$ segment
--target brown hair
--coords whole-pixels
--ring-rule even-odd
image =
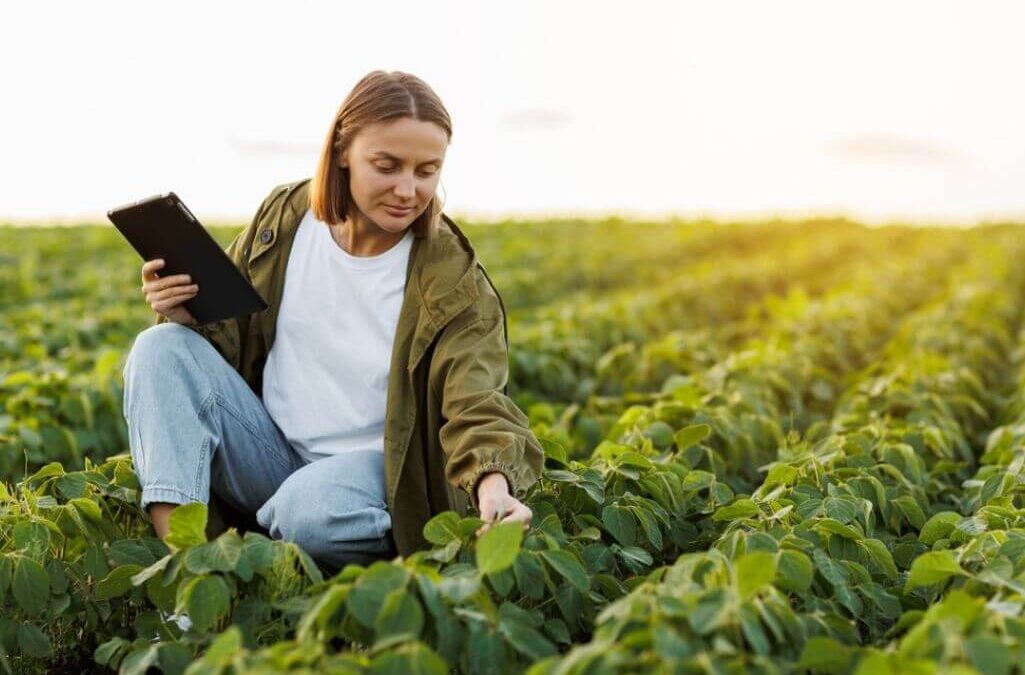
[[[369,124],[403,118],[432,122],[444,129],[450,140],[452,135],[451,122],[448,112],[434,91],[418,77],[404,72],[376,70],[367,74],[354,86],[337,111],[324,142],[316,173],[309,186],[309,207],[317,219],[330,225],[335,225],[344,221],[354,206],[349,184],[349,170],[337,165],[342,153],[347,149],[358,132]],[[424,211],[410,226],[417,236],[428,236],[435,229],[442,210],[435,194]]]

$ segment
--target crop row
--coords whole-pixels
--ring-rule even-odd
[[[972,481],[977,446],[1002,408],[1014,328],[1020,326],[1025,275],[1010,265],[1012,254],[991,256],[985,278],[961,279],[948,302],[928,309],[907,321],[879,364],[849,389],[828,426],[783,450],[758,488],[718,508],[711,519],[724,527],[708,551],[686,554],[601,612],[591,642],[534,668],[532,674],[637,672],[671,660],[677,671],[752,672],[929,672],[959,664],[987,673],[1007,673],[1025,657],[1019,574],[1025,562],[1025,532],[1017,531],[1021,513],[1008,502],[1023,462],[1014,463],[1014,441],[1005,427],[992,433],[984,459],[1011,471],[982,466]],[[933,607],[944,584],[953,577],[965,585]],[[994,559],[1000,571],[996,576],[984,572]]]
[[[798,287],[813,297],[859,274],[859,270],[885,266],[887,257],[906,261],[924,256],[930,258],[952,250],[968,236],[934,238],[912,230],[876,232],[867,237],[862,233],[812,233],[800,241],[768,242],[752,255],[683,268],[678,277],[659,286],[637,291],[611,293],[593,301],[558,304],[538,310],[531,319],[510,326],[510,389],[524,408],[538,401],[581,402],[604,389],[622,390],[614,375],[621,351],[659,339],[672,331],[703,328],[712,332],[713,342],[740,341],[771,316],[764,301],[774,295],[783,295]]]

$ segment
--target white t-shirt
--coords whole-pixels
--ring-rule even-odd
[[[265,363],[263,381],[263,401],[267,411],[296,451],[309,462],[334,454],[360,450],[383,450],[383,437],[392,346],[404,295],[407,263],[413,240],[411,228],[395,246],[376,256],[359,257],[349,254],[333,240],[328,226],[307,210],[298,228],[288,261],[274,342]]]

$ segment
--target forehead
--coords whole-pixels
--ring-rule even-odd
[[[448,144],[447,134],[438,124],[409,118],[369,124],[361,130],[353,141],[353,146],[356,151],[370,155],[385,153],[402,160],[427,161],[443,158]]]

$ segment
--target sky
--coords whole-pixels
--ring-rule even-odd
[[[1020,75],[1025,59],[1025,2],[750,2],[558,1],[218,2],[31,2],[6,5],[0,39],[4,86],[0,122],[0,222],[104,222],[114,206],[173,189],[205,224],[248,221],[273,186],[313,175],[321,144],[339,105],[356,82],[372,69],[401,70],[420,76],[439,94],[454,122],[438,194],[452,217],[488,219],[569,215],[712,218],[844,216],[868,222],[972,223],[1025,217],[1025,92]]]

